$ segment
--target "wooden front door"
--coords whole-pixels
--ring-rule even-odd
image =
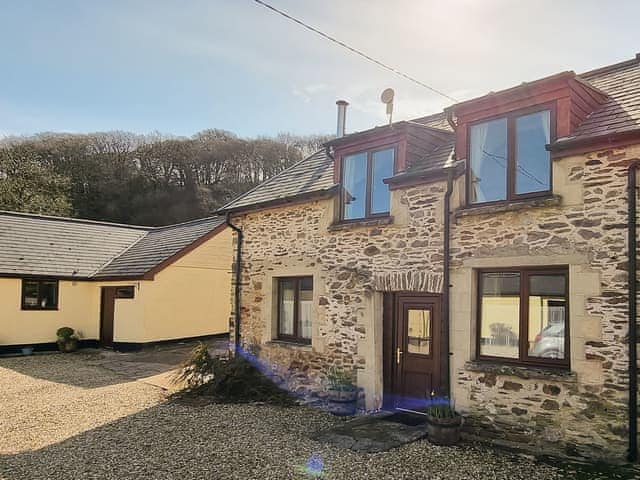
[[[116,287],[102,287],[101,292],[101,307],[100,330],[100,343],[102,347],[113,347],[114,320]]]
[[[385,322],[387,328],[391,327],[392,332],[387,332],[390,339],[386,342],[387,354],[387,373],[385,377],[387,397],[385,401],[386,406],[396,408],[416,409],[425,406],[428,398],[440,389],[440,377],[441,355],[440,334],[441,324],[439,296],[409,293],[397,293],[392,296],[386,312],[392,316],[392,321]]]

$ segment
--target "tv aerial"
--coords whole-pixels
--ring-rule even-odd
[[[389,118],[389,125],[393,124],[392,123],[393,107],[393,102],[395,93],[392,88],[386,88],[381,95],[381,99],[382,103],[386,104],[386,113]]]

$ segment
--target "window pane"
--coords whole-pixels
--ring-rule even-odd
[[[482,273],[480,280],[481,311],[480,330],[480,355],[489,356],[519,359],[519,330],[520,308],[520,274],[516,272],[501,272],[499,273]]]
[[[470,176],[470,203],[479,203],[506,199],[507,193],[507,120],[503,118],[472,126],[470,130],[470,163],[471,167]]]
[[[313,279],[310,277],[305,277],[300,279],[299,304],[299,319],[300,323],[299,330],[299,337],[306,339],[311,339],[312,333],[312,327],[311,329],[312,319],[313,293]]]
[[[40,283],[40,308],[55,308],[57,305],[57,282],[53,281],[46,281]]]
[[[279,303],[279,335],[294,335],[294,312],[295,290],[295,282],[292,280],[280,280],[279,289],[280,287],[279,294],[280,298]]]
[[[390,212],[390,195],[388,185],[383,182],[384,179],[393,176],[394,156],[394,149],[387,149],[389,150],[379,151],[372,154],[372,186],[371,209],[372,214]]]
[[[31,308],[35,308],[38,307],[38,282],[34,281],[23,281],[22,287],[23,289],[22,293],[23,297],[23,306]]]
[[[541,191],[550,190],[550,153],[544,147],[550,143],[550,111],[543,111],[528,115],[522,116],[516,119],[516,193],[520,194]]]
[[[359,154],[348,156],[344,158],[343,167],[343,202],[344,206],[343,217],[345,219],[365,218],[366,200],[367,159],[367,153],[359,153]]]
[[[407,351],[410,353],[429,355],[431,343],[431,311],[422,309],[409,309],[407,312],[408,337],[407,342]]]
[[[566,275],[529,275],[529,323],[528,327],[529,343],[529,356],[541,358],[560,359],[565,359],[565,339],[566,331],[565,327],[566,311]]]

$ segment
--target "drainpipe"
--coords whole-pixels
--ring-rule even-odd
[[[241,337],[240,332],[241,314],[240,310],[241,306],[240,298],[241,290],[241,266],[242,256],[243,234],[242,230],[231,222],[231,214],[227,212],[225,222],[237,234],[236,257],[235,284],[234,309],[235,317],[234,340],[234,349],[236,353],[239,351]]]
[[[636,250],[637,246],[636,228],[637,224],[636,215],[636,185],[637,169],[640,163],[636,161],[629,166],[628,175],[628,274],[628,296],[629,328],[628,339],[629,361],[628,371],[629,379],[629,426],[628,453],[627,457],[630,462],[634,462],[638,459],[637,440],[637,420],[638,416],[637,397],[637,377],[638,373],[637,364],[637,268]]]
[[[443,272],[442,301],[442,345],[445,355],[442,355],[443,363],[441,368],[442,376],[442,393],[451,399],[450,380],[450,328],[449,324],[450,310],[449,306],[450,290],[450,208],[455,168],[452,161],[445,167],[447,170],[447,188],[444,197],[444,207]]]

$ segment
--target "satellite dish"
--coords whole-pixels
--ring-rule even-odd
[[[395,91],[391,88],[386,88],[381,95],[381,99],[382,103],[386,104],[387,108],[386,107],[386,112],[389,117],[389,125],[393,124],[392,123],[393,103]]]
[[[387,105],[392,103],[394,98],[394,91],[392,88],[388,88],[383,91],[381,95],[381,99],[382,103],[387,104]]]

